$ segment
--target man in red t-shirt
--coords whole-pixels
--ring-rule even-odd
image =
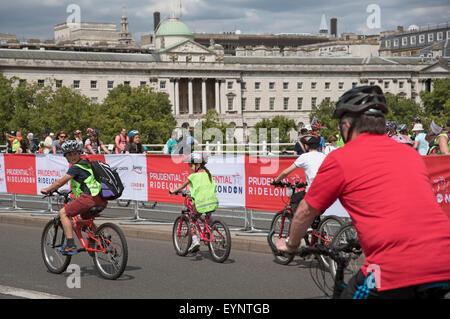
[[[313,220],[338,199],[349,213],[357,231],[359,240],[366,259],[360,271],[350,280],[341,297],[352,298],[363,295],[368,298],[407,298],[442,297],[449,291],[450,279],[450,221],[435,200],[425,165],[421,157],[413,148],[396,142],[384,135],[385,125],[384,115],[389,111],[383,94],[379,86],[364,86],[355,88],[343,94],[337,103],[333,117],[340,119],[340,127],[341,135],[346,143],[345,147],[335,150],[325,158],[305,198],[300,204],[291,225],[289,240],[279,239],[276,246],[280,251],[294,252]],[[379,279],[375,286],[365,279],[375,276]],[[371,273],[372,269],[378,271],[378,274]]]

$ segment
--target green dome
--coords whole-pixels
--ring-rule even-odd
[[[187,36],[192,37],[193,35],[192,33],[186,25],[178,19],[176,18],[169,18],[168,20],[162,23],[159,27],[156,32],[156,36]]]

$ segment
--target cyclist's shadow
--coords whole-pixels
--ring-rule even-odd
[[[104,278],[100,276],[98,272],[94,266],[82,266],[84,267],[80,267],[80,275],[83,279],[83,277],[88,277],[92,276],[97,277],[101,279],[103,279]],[[135,277],[129,274],[129,272],[143,269],[141,267],[131,266],[127,265],[124,272],[120,277],[115,280],[120,281],[126,281],[133,280],[136,278]],[[72,273],[66,272],[64,276],[68,277],[72,275]]]
[[[199,251],[193,253],[189,253],[188,257],[191,257],[191,260],[194,261],[201,261],[205,259],[215,262],[211,255],[209,251],[203,251],[199,250]],[[230,258],[226,258],[228,259],[221,263],[224,264],[230,264],[235,263],[235,260]]]

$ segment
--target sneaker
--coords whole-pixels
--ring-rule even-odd
[[[199,240],[197,239],[198,240],[193,240],[193,241],[189,249],[188,248],[188,252],[193,253],[193,252],[197,252],[199,250],[200,244]]]
[[[61,247],[61,254],[64,255],[74,255],[78,253],[77,247],[75,246],[66,246],[64,243]]]

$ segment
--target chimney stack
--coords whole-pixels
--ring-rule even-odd
[[[154,12],[154,33],[156,33],[158,26],[159,28],[160,20],[160,12]]]
[[[331,18],[330,21],[330,32],[332,36],[336,38],[338,37],[337,34],[337,18]]]

